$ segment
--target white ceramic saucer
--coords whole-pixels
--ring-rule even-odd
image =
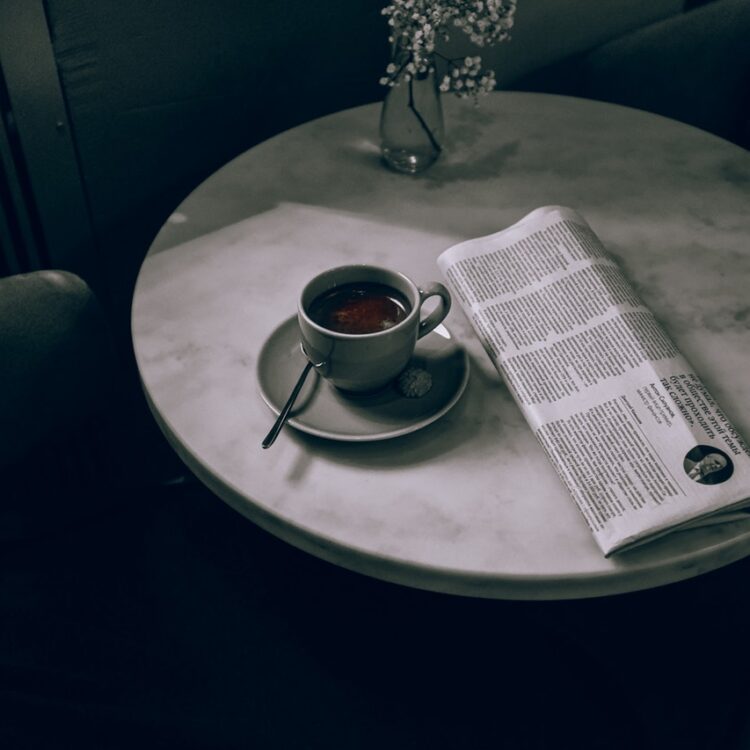
[[[439,419],[458,401],[468,383],[469,361],[466,352],[456,341],[445,326],[441,325],[418,342],[410,365],[428,370],[432,377],[432,387],[426,395],[418,398],[405,398],[394,384],[372,395],[364,396],[344,395],[313,371],[308,377],[287,424],[306,433],[325,438],[346,441],[376,441],[404,435],[420,429]],[[276,415],[280,412],[306,362],[300,348],[297,319],[294,315],[273,331],[262,348],[257,362],[257,378],[262,398]]]

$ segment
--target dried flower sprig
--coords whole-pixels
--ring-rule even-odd
[[[392,29],[388,40],[394,45],[395,56],[386,69],[386,75],[379,80],[382,85],[393,86],[416,77],[423,77],[434,70],[437,57],[446,68],[440,84],[441,92],[451,91],[461,97],[478,96],[493,90],[496,84],[494,70],[483,70],[480,56],[453,58],[444,57],[437,49],[438,42],[449,42],[449,29],[456,28],[466,34],[476,46],[485,47],[507,39],[514,20],[516,0],[392,0],[382,11]]]

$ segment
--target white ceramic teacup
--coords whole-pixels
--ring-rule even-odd
[[[413,354],[417,340],[431,331],[442,322],[450,309],[451,299],[448,290],[437,281],[422,289],[404,274],[376,266],[363,264],[342,266],[322,272],[307,283],[300,294],[297,313],[303,349],[317,371],[334,385],[342,390],[362,393],[379,389],[395,379],[406,367]],[[326,328],[314,321],[309,313],[311,303],[321,295],[342,285],[363,282],[382,284],[397,290],[408,301],[409,309],[405,318],[389,328],[369,333],[343,333]],[[439,304],[425,319],[421,320],[421,307],[425,300],[433,296],[441,297]]]

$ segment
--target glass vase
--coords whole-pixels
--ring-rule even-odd
[[[403,173],[416,174],[430,167],[438,158],[441,152],[444,133],[442,107],[436,74],[433,70],[420,76],[411,77],[408,81],[403,78],[390,87],[383,104],[380,121],[381,152],[384,160],[390,168]]]

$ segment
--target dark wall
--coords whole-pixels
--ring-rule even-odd
[[[46,0],[45,8],[100,255],[105,266],[106,294],[124,321],[138,267],[157,229],[190,189],[226,161],[265,138],[316,116],[382,98],[378,80],[388,56],[386,23],[380,14],[382,0],[328,0],[318,3],[307,0],[213,0],[209,2],[185,0]]]

